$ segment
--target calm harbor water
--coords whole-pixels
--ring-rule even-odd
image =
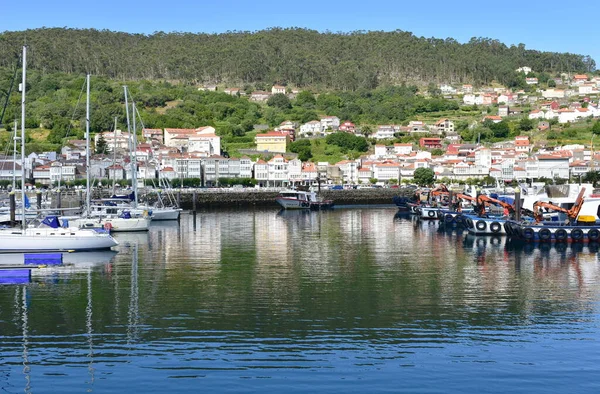
[[[0,285],[0,389],[6,393],[157,392],[358,393],[381,392],[440,393],[517,393],[600,393],[600,270],[597,247],[560,245],[539,247],[514,244],[503,238],[473,238],[462,232],[441,230],[438,225],[397,216],[394,208],[345,208],[322,212],[279,212],[271,209],[200,212],[196,217],[184,213],[180,223],[154,223],[148,234],[115,234],[121,244],[114,251],[65,255],[66,267],[35,270],[30,284]],[[12,257],[0,255],[0,265]]]

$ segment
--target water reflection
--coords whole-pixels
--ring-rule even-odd
[[[568,370],[582,365],[592,370],[596,363],[588,348],[599,331],[596,319],[600,280],[596,245],[519,245],[504,237],[473,237],[464,232],[440,230],[436,222],[424,222],[396,214],[395,209],[345,209],[315,212],[259,210],[214,211],[182,216],[181,224],[153,224],[148,234],[118,235],[120,244],[101,270],[96,264],[54,280],[18,287],[0,286],[0,346],[5,362],[0,369],[9,379],[0,382],[9,392],[53,387],[62,392],[119,391],[126,387],[146,392],[195,391],[200,378],[205,389],[223,392],[223,381],[232,382],[231,391],[281,392],[284,386],[292,391],[348,391],[348,378],[355,392],[390,391],[397,387],[391,383],[401,375],[408,393],[421,390],[433,380],[461,383],[443,392],[476,391],[501,369],[517,379],[498,382],[501,391],[519,391],[526,380],[538,381],[566,374],[522,366],[542,364],[556,356]],[[18,367],[20,378],[28,372],[26,385],[13,377]],[[412,366],[410,375],[402,370],[407,366]],[[553,353],[560,346],[560,357]]]

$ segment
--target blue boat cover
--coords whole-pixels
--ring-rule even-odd
[[[498,196],[497,198],[498,200],[509,204],[514,205],[515,199],[511,197],[503,196]]]
[[[58,228],[60,227],[60,223],[57,216],[48,216],[43,219],[42,224],[44,224],[52,228]]]

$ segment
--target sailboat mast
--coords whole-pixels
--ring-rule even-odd
[[[116,145],[117,117],[115,116],[114,126],[113,133],[113,173],[112,192],[112,196],[116,195],[115,194],[116,176],[116,167],[115,169],[116,163]]]
[[[22,167],[21,180],[21,192],[22,210],[21,208],[22,216],[22,224],[23,234],[25,234],[26,225],[25,214],[25,145],[25,110],[26,88],[26,46],[23,46],[22,65],[22,81],[21,120],[21,163]]]
[[[90,74],[87,74],[86,79],[86,85],[87,83],[86,92],[87,97],[86,102],[86,210],[89,216],[91,204],[91,196],[90,173],[90,158],[91,154],[90,149]]]
[[[17,139],[18,141],[17,132],[17,126],[18,128],[17,120],[15,119],[13,131],[13,168],[12,187],[12,191],[14,192],[16,188],[16,164],[17,144]],[[23,172],[23,164],[21,164],[22,170]]]
[[[126,114],[128,135],[129,135],[129,144],[130,158],[131,156],[133,143],[130,120],[129,111],[128,97],[127,86],[122,86],[124,87],[125,101]],[[135,206],[137,209],[137,195],[136,186],[137,188],[136,181],[137,183],[136,174],[136,164],[134,160],[130,160],[130,165],[132,177],[132,186],[135,196],[134,195],[135,201]]]
[[[132,161],[134,166],[133,169],[133,178],[134,202],[134,206],[136,209],[138,205],[137,180],[137,156],[136,152],[137,148],[137,143],[136,120],[136,111],[135,104],[132,99],[132,111],[133,129],[132,152]]]

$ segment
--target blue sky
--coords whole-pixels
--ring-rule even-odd
[[[267,0],[244,1],[240,0],[179,0],[170,2],[163,0],[128,1],[100,0],[93,2],[69,0],[65,1],[31,0],[6,0],[1,8],[0,31],[12,31],[43,27],[91,28],[149,34],[157,31],[172,32],[199,32],[216,33],[235,30],[252,31],[273,27],[301,27],[324,31],[384,30],[389,31],[398,29],[411,32],[418,36],[442,38],[452,37],[464,43],[472,37],[487,37],[497,39],[508,45],[522,43],[529,49],[575,53],[589,55],[600,65],[600,46],[595,45],[595,38],[600,32],[595,28],[593,4],[576,5],[555,0],[531,0],[527,2],[507,0],[501,2],[465,0],[461,1],[436,0],[422,1],[388,0],[279,1]],[[581,13],[574,12],[575,8],[585,10]]]

